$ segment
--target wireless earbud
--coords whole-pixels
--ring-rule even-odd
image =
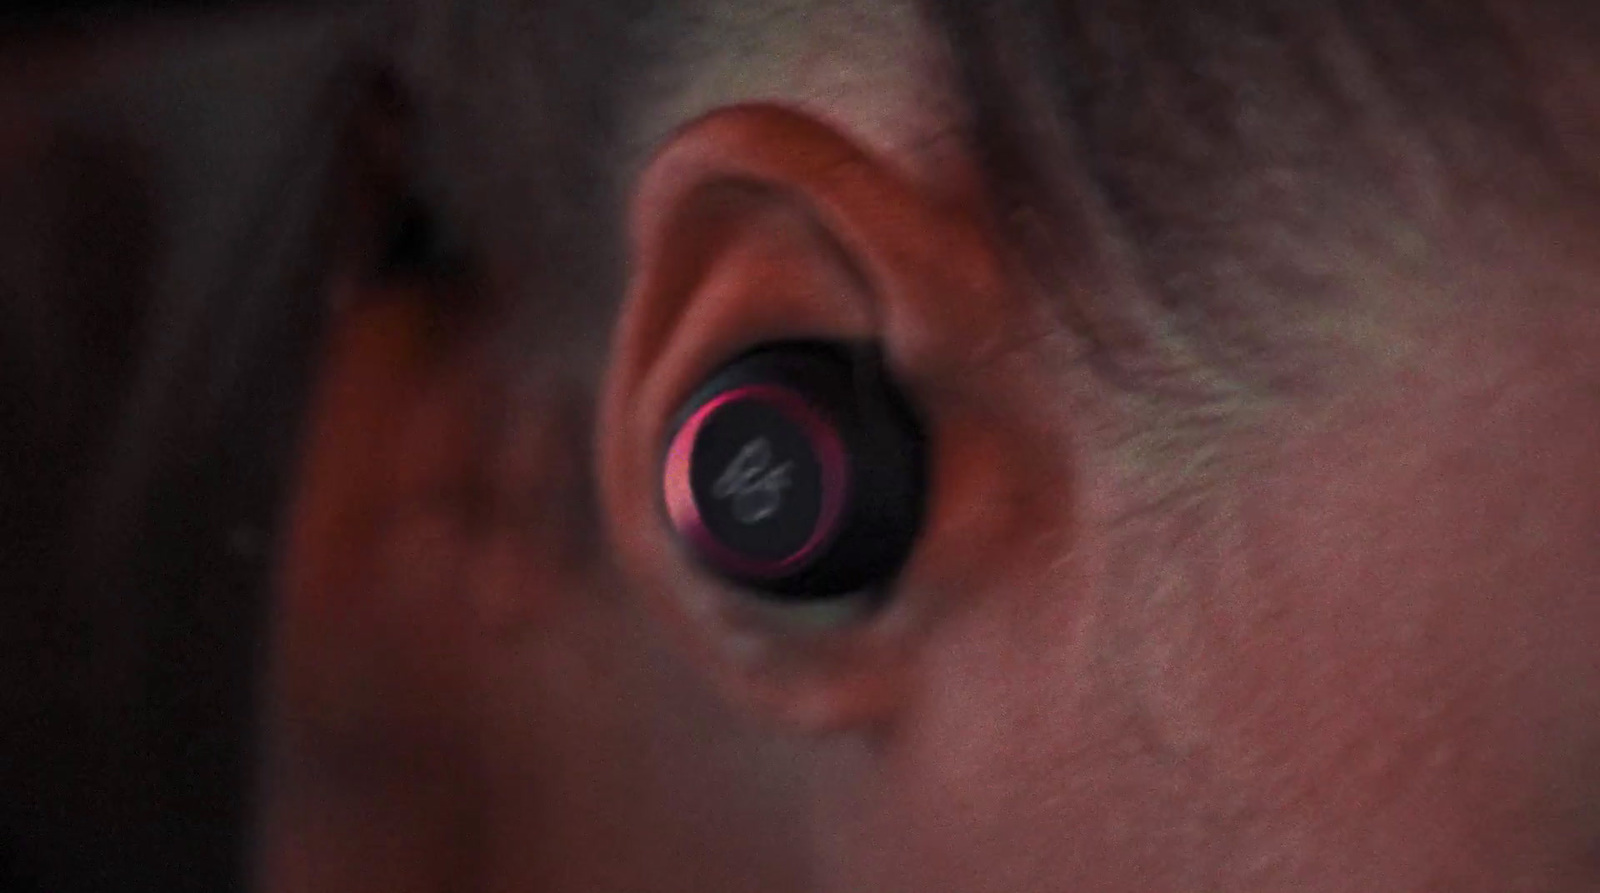
[[[731,580],[760,592],[794,598],[823,597],[876,588],[896,576],[916,539],[922,518],[926,477],[923,437],[911,407],[886,375],[876,349],[869,345],[848,346],[824,342],[783,342],[760,346],[725,364],[689,397],[668,439],[662,474],[665,509],[679,539],[703,565]]]

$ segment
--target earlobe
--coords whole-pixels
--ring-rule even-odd
[[[599,476],[613,540],[643,599],[732,697],[759,711],[807,728],[831,728],[869,721],[893,709],[927,626],[939,611],[932,593],[957,578],[985,531],[1003,527],[1006,512],[962,506],[1004,462],[973,461],[975,454],[1005,450],[994,426],[980,424],[987,368],[1039,331],[1008,290],[999,261],[976,213],[934,200],[835,130],[796,112],[769,106],[743,106],[717,112],[680,130],[647,167],[636,189],[632,217],[632,281],[614,345],[601,411]],[[917,442],[927,439],[926,494],[928,523],[918,519],[910,575],[893,582],[885,601],[803,598],[779,604],[755,596],[750,576],[722,573],[682,539],[663,486],[667,454],[695,396],[720,366],[753,347],[797,342],[870,345],[882,358],[881,369],[918,415]],[[870,527],[847,535],[879,537]]]

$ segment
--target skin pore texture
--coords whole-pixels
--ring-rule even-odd
[[[399,66],[417,98],[417,164],[474,244],[474,277],[397,284],[344,273],[308,433],[283,568],[261,879],[272,892],[337,890],[1414,891],[1600,891],[1600,305],[1592,297],[1600,223],[1576,192],[1531,187],[1508,198],[1466,175],[1426,181],[1444,212],[1389,222],[1410,249],[1397,255],[1345,238],[1318,258],[1324,313],[1280,326],[1318,345],[1316,387],[1269,391],[1245,372],[1209,371],[1239,397],[1163,414],[1098,372],[1060,307],[1150,300],[1112,235],[1085,240],[1066,275],[1034,275],[1018,260],[964,134],[971,120],[932,22],[910,3],[706,4],[638,18],[628,38],[657,49],[598,153],[616,179],[594,198],[619,245],[564,254],[529,242],[542,181],[533,173],[553,84],[519,80],[514,37],[532,21],[507,12],[469,75],[421,83],[453,57],[446,22],[418,13]],[[799,612],[762,604],[691,565],[661,522],[654,475],[661,434],[684,392],[724,358],[769,337],[873,337],[929,422],[934,470],[927,529],[882,612]],[[1575,147],[1600,110],[1599,95],[1567,82],[1554,130]],[[1152,419],[1208,418],[1220,423],[1151,433]],[[460,100],[493,79],[505,81],[495,99]],[[614,281],[583,266],[615,252]]]

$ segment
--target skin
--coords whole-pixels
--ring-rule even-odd
[[[1081,343],[1050,309],[1104,294],[1147,300],[1095,233],[1072,277],[1047,287],[1015,263],[971,159],[892,132],[899,116],[803,94],[754,105],[722,99],[639,130],[651,149],[629,184],[627,298],[584,358],[556,364],[502,351],[494,315],[440,285],[373,282],[351,258],[318,387],[285,551],[260,880],[264,890],[619,890],[1600,891],[1600,305],[1591,298],[1599,224],[1581,204],[1548,192],[1497,203],[1423,231],[1428,261],[1346,256],[1324,328],[1338,374],[1307,396],[1253,399],[1213,432],[1156,431],[1155,440],[1205,443],[1209,464],[1142,452],[1152,418],[1084,361]],[[928,525],[882,612],[799,612],[765,605],[689,563],[661,519],[656,462],[665,427],[685,392],[727,356],[764,339],[874,337],[929,422],[934,470]],[[1594,97],[1567,86],[1564,102],[1599,113]]]

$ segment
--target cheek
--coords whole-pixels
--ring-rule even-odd
[[[1588,890],[1600,875],[1600,465],[1600,412],[1532,402],[1467,427],[1407,432],[1392,423],[1370,429],[1371,441],[1321,445],[1288,486],[1261,485],[1208,549],[1192,538],[1179,562],[1170,546],[1143,543],[1141,563],[1169,562],[1144,575],[1110,577],[1085,547],[1069,562],[1018,550],[931,642],[917,699],[878,745],[871,771],[851,780],[858,823],[840,822],[839,860],[857,888],[979,890],[1187,890]]]
[[[971,595],[981,607],[966,614],[931,648],[918,698],[883,742],[865,809],[871,825],[857,834],[852,867],[870,866],[840,888],[891,891],[1043,891],[1070,889],[1141,892],[1203,889],[1218,877],[1216,851],[1227,828],[1213,821],[1221,808],[1183,759],[1161,747],[1130,695],[1120,668],[1110,666],[1095,644],[1104,631],[1064,565],[1044,563],[1057,574],[1047,583],[1017,577]]]
[[[1452,889],[1567,889],[1566,884],[1594,883],[1600,744],[1600,547],[1600,479],[1591,460],[1600,441],[1600,414],[1556,399],[1556,391],[1497,392],[1492,406],[1464,398],[1456,411],[1393,416],[1382,426],[1344,425],[1338,438],[1319,443],[1284,487],[1264,486],[1240,527],[1241,554],[1219,559],[1218,586],[1196,602],[1190,618],[1191,680],[1166,673],[1148,687],[1177,740],[1191,741],[1270,820],[1242,837],[1246,850],[1311,852],[1321,874],[1397,889],[1440,883]]]
[[[944,619],[918,667],[919,684],[905,710],[875,743],[863,774],[849,778],[831,811],[839,817],[833,864],[842,875],[835,888],[889,891],[1041,891],[1071,889],[1141,892],[1199,889],[1215,861],[1205,819],[1212,808],[1191,773],[1152,743],[1148,725],[1133,703],[1119,669],[1110,667],[1098,642],[1106,633],[1092,573],[1046,537],[1027,544],[1016,537],[992,560],[987,581],[962,593],[962,610]],[[1081,530],[1081,518],[1060,525]]]

